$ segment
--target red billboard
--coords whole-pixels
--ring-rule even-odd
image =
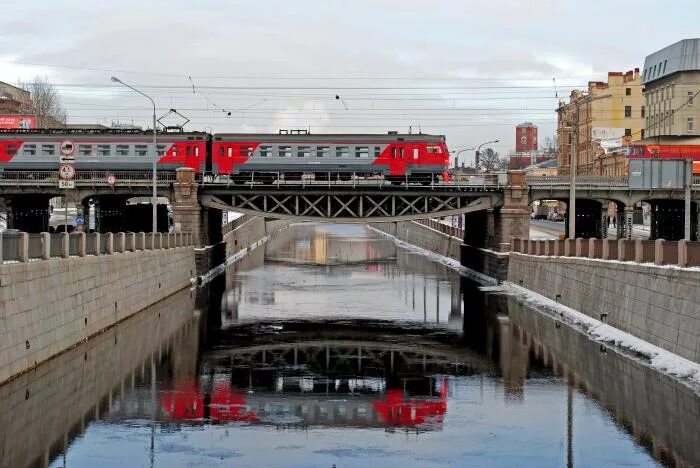
[[[34,115],[29,115],[18,114],[14,115],[0,115],[0,129],[30,129],[36,127],[36,120]]]

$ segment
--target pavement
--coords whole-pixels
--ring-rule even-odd
[[[531,220],[530,225],[530,239],[537,240],[555,239],[564,234],[565,232],[565,222],[556,222],[545,220]],[[645,225],[633,225],[632,234],[632,239],[648,239],[650,234],[650,227]],[[616,232],[616,227],[610,224],[608,228],[608,239],[617,239]]]

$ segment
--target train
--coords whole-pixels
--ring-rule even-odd
[[[272,183],[278,179],[297,180],[312,176],[318,180],[334,179],[349,180],[353,177],[381,177],[392,183],[428,183],[448,180],[449,153],[444,135],[387,133],[383,134],[312,134],[306,131],[281,131],[277,134],[181,132],[161,132],[157,134],[158,170],[174,170],[180,167],[191,167],[197,175],[227,176],[235,182],[256,181],[262,183]],[[153,139],[153,132],[133,129],[0,129],[0,169],[5,171],[20,170],[57,170],[62,149],[68,148],[74,157],[76,170],[150,170],[152,166],[151,147]]]
[[[693,175],[700,175],[700,145],[685,145],[663,144],[643,144],[639,143],[630,145],[629,154],[629,159],[659,159],[686,160],[691,159],[693,162]]]

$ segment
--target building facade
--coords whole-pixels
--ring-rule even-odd
[[[627,159],[620,156],[619,149],[644,137],[645,110],[643,89],[639,69],[624,72],[608,72],[608,82],[589,82],[587,91],[576,90],[572,91],[568,103],[561,101],[557,110],[558,115],[557,132],[557,156],[559,173],[564,175],[569,174],[572,154],[576,157],[577,174],[594,176],[599,175],[619,176],[627,174]],[[576,148],[572,147],[576,139]]]
[[[537,138],[538,138],[537,134],[538,128],[530,122],[525,122],[516,126],[516,153],[525,153],[536,152],[538,148]]]
[[[700,38],[682,40],[653,53],[646,57],[642,77],[645,88],[646,107],[648,111],[645,118],[645,137],[671,136],[678,137],[691,137],[700,135]]]

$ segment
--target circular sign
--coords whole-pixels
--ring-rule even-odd
[[[75,150],[75,146],[73,142],[68,140],[66,140],[61,142],[60,147],[60,153],[65,156],[69,156],[73,154]]]
[[[83,225],[84,223],[84,219],[82,215],[77,215],[75,221],[76,225]]]
[[[75,175],[75,170],[73,166],[69,164],[62,164],[59,168],[59,175],[60,179],[65,180],[70,180],[74,179]]]
[[[114,185],[116,182],[116,177],[113,175],[109,175],[106,180],[109,185]]]

